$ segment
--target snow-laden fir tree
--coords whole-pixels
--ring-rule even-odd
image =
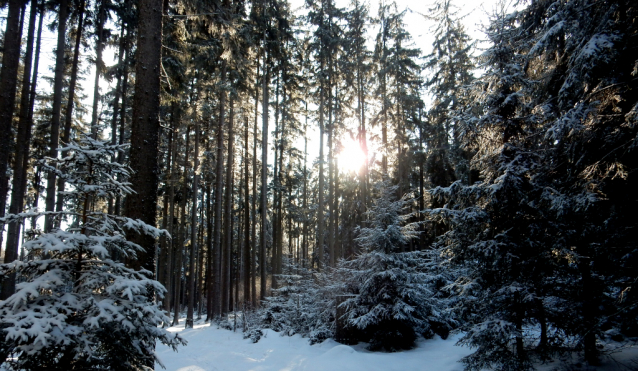
[[[334,336],[335,326],[335,301],[337,294],[343,292],[343,281],[334,276],[335,270],[330,270],[321,273],[311,269],[294,264],[286,257],[283,262],[283,272],[278,277],[280,287],[273,290],[273,295],[264,300],[262,315],[262,326],[275,330],[289,336],[299,334],[310,339],[311,344],[317,343]]]
[[[343,276],[348,290],[356,295],[341,304],[346,307],[346,317],[348,325],[360,330],[362,340],[370,342],[370,349],[385,349],[391,351],[412,348],[418,333],[429,338],[436,332],[446,337],[451,321],[444,309],[444,301],[438,289],[447,283],[448,279],[437,267],[436,257],[424,251],[406,251],[409,241],[418,236],[417,223],[406,223],[412,215],[405,212],[411,201],[407,196],[397,199],[397,186],[390,186],[384,182],[377,184],[379,196],[367,213],[367,227],[360,228],[357,240],[363,252],[351,261],[342,261],[338,269]]]
[[[470,371],[485,369],[518,370],[532,368],[533,362],[569,350],[584,350],[584,358],[591,364],[597,364],[599,340],[605,331],[624,330],[622,323],[636,322],[636,300],[630,293],[636,281],[636,230],[630,216],[635,207],[637,129],[636,62],[635,48],[630,40],[636,35],[636,9],[629,0],[612,3],[589,1],[559,2],[537,1],[524,9],[509,13],[502,8],[492,22],[487,33],[492,45],[482,57],[484,73],[473,90],[475,105],[466,111],[469,135],[465,142],[478,150],[471,164],[482,173],[482,182],[470,185],[456,184],[432,191],[443,207],[427,212],[432,219],[448,223],[449,231],[439,238],[437,245],[452,264],[464,268],[465,275],[452,287],[458,290],[467,321],[466,334],[460,343],[474,348],[475,352],[462,360]]]
[[[5,368],[13,370],[115,370],[141,370],[158,360],[154,353],[155,342],[159,341],[173,347],[186,342],[158,326],[169,320],[152,301],[154,295],[162,296],[166,289],[152,278],[152,272],[132,270],[120,260],[134,260],[141,247],[126,240],[127,232],[144,233],[158,238],[163,232],[138,220],[107,214],[101,211],[107,198],[126,195],[132,191],[126,180],[130,172],[124,165],[110,161],[123,146],[111,145],[84,136],[79,143],[72,142],[61,151],[68,151],[68,156],[58,159],[48,158],[44,167],[62,177],[72,189],[63,194],[72,209],[50,215],[64,221],[61,228],[39,235],[23,244],[27,254],[26,260],[0,265],[0,279],[16,274],[18,283],[14,294],[0,304],[0,314],[3,324],[0,340],[1,360]],[[18,222],[44,213],[31,212],[4,217],[5,222]]]

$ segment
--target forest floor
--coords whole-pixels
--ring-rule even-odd
[[[297,335],[291,337],[283,336],[271,330],[264,330],[264,335],[258,343],[252,343],[250,339],[243,339],[243,334],[239,329],[235,332],[197,321],[193,329],[184,329],[184,320],[178,325],[170,328],[169,331],[178,332],[189,344],[179,347],[177,352],[173,352],[169,347],[158,344],[156,352],[168,371],[264,371],[268,370],[295,371],[338,371],[342,370],[385,371],[408,371],[412,370],[427,371],[462,371],[464,366],[458,360],[472,352],[469,348],[454,346],[461,334],[451,335],[446,341],[438,337],[428,340],[420,340],[414,350],[392,353],[367,351],[364,344],[349,346],[340,344],[330,339],[320,344],[309,345],[308,339]],[[542,371],[601,370],[605,371],[638,370],[638,347],[634,345],[623,349],[613,354],[614,358],[604,356],[601,366],[594,368],[580,367],[577,361],[568,366],[564,362],[556,362],[549,364],[537,365],[537,370]]]

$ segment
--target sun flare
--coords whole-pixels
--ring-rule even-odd
[[[358,142],[350,138],[342,142],[342,145],[338,154],[338,163],[339,169],[343,172],[350,172],[359,173],[359,172],[366,161],[366,156],[363,150]]]

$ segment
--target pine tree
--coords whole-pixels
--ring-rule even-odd
[[[461,179],[467,183],[471,183],[466,157],[460,147],[461,133],[459,120],[451,113],[469,103],[464,95],[463,87],[468,85],[472,79],[471,73],[473,68],[470,56],[471,42],[459,20],[458,9],[454,7],[450,0],[440,0],[435,3],[427,18],[435,22],[433,49],[432,53],[427,56],[426,69],[430,71],[430,75],[426,82],[433,99],[432,106],[428,113],[428,123],[426,132],[427,146],[426,172],[429,176],[431,184],[435,186],[447,186],[457,179]]]
[[[6,325],[2,331],[4,355],[11,357],[3,360],[10,369],[36,370],[45,368],[53,370],[84,369],[139,369],[158,360],[151,345],[157,340],[173,347],[185,343],[182,339],[157,326],[169,320],[156,305],[148,301],[149,289],[161,296],[165,290],[158,282],[149,277],[152,272],[127,268],[120,259],[134,259],[143,248],[127,239],[129,231],[157,237],[164,232],[141,221],[102,213],[97,205],[110,197],[132,193],[131,186],[125,179],[130,175],[126,167],[110,160],[124,148],[84,137],[80,143],[72,142],[62,149],[70,154],[62,159],[47,159],[46,169],[65,179],[71,190],[62,194],[74,207],[69,210],[48,214],[54,217],[71,216],[74,220],[68,227],[45,232],[24,244],[29,259],[0,265],[0,277],[15,273],[22,278],[13,295],[0,304],[0,313]],[[16,222],[45,213],[23,213],[6,216],[5,221]]]
[[[378,184],[379,196],[367,213],[369,227],[359,228],[359,235],[356,239],[362,249],[362,253],[350,261],[343,261],[338,269],[345,277],[345,284],[356,296],[345,301],[347,323],[362,332],[362,339],[370,342],[370,349],[377,350],[382,348],[391,351],[412,348],[418,333],[430,338],[435,331],[445,336],[449,330],[448,321],[443,312],[442,300],[435,289],[442,279],[436,271],[434,261],[423,251],[402,252],[409,241],[418,237],[417,223],[405,223],[412,215],[404,213],[411,201],[407,196],[397,200],[397,186],[389,186],[385,183]]]

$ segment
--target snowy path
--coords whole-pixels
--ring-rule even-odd
[[[454,335],[446,340],[438,338],[430,340],[421,340],[414,350],[394,353],[372,352],[365,350],[363,345],[348,346],[329,340],[312,346],[308,344],[308,339],[298,336],[286,337],[270,330],[265,330],[265,335],[259,342],[254,344],[248,339],[243,339],[241,331],[234,332],[201,323],[195,325],[194,329],[184,330],[183,319],[179,326],[171,327],[169,331],[180,332],[181,336],[188,341],[188,345],[180,347],[177,353],[160,343],[156,350],[168,371],[344,371],[463,371],[462,364],[458,362],[462,357],[471,353],[470,349],[454,345],[461,335]],[[638,348],[635,344],[614,355],[615,359],[603,357],[603,364],[595,368],[598,371],[611,371],[638,370]],[[579,369],[565,367],[558,361],[550,364],[536,365],[538,371],[547,371],[571,369]],[[573,363],[578,364],[578,360],[574,359]]]
[[[207,324],[195,325],[194,329],[184,330],[183,321],[179,326],[173,327],[170,331],[180,331],[183,338],[188,341],[188,346],[180,347],[178,354],[163,345],[158,345],[157,352],[168,371],[211,371],[215,370],[252,371],[280,370],[285,371],[337,371],[344,370],[387,371],[403,371],[415,370],[430,371],[459,371],[463,369],[458,360],[465,355],[470,353],[469,349],[454,346],[458,337],[451,337],[447,340],[436,339],[419,342],[417,348],[407,351],[394,353],[372,352],[366,351],[361,345],[347,346],[328,340],[320,344],[310,346],[307,339],[297,335],[292,337],[282,337],[278,333],[268,330],[260,341],[254,344],[249,339],[243,339],[241,331],[235,332],[211,327]]]

